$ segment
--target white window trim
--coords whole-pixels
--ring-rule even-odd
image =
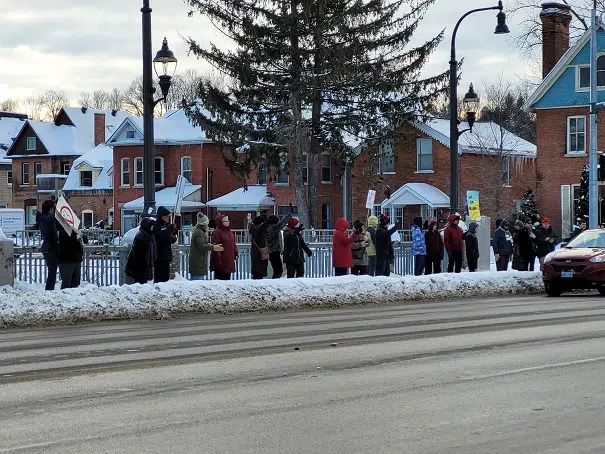
[[[132,174],[130,167],[130,158],[121,158],[120,163],[120,187],[130,187],[130,181]],[[124,182],[124,172],[125,174],[124,163],[127,162],[128,164],[128,168],[129,182],[127,183]]]
[[[88,187],[92,188],[94,186],[95,180],[94,171],[92,170],[80,170],[82,171],[78,171],[78,178],[79,186],[82,187]],[[91,185],[89,186],[83,186],[82,181],[82,173],[85,172],[91,172]]]
[[[502,181],[503,187],[507,188],[512,187],[510,183],[511,182],[510,157],[504,157],[504,159],[502,163],[503,167],[502,172],[504,177],[504,173],[505,167],[508,175],[507,182]]]
[[[575,88],[576,92],[590,92],[590,87],[580,87],[580,72],[581,68],[590,68],[590,64],[581,64],[575,66]],[[597,86],[597,91],[605,91],[605,86]],[[605,51],[597,54],[597,59],[600,57],[605,55]]]
[[[290,178],[290,173],[286,173],[287,181],[288,182],[280,182],[278,181],[279,175],[280,174],[279,169],[277,169],[275,177],[275,186],[288,186],[290,181],[289,176]],[[283,153],[281,154],[286,156],[286,162],[281,163],[283,164],[288,164],[289,166],[289,162],[287,153]]]
[[[23,162],[21,165],[21,180],[20,185],[23,186],[29,186],[31,183],[31,166],[29,162]],[[28,173],[27,171],[28,178],[28,182],[24,184],[24,178],[23,178],[25,173],[24,170],[24,166],[27,165],[28,167]]]
[[[417,139],[417,166],[416,173],[434,173],[433,144],[433,140],[429,138],[421,137]],[[421,146],[422,141],[429,141],[431,144],[431,169],[420,169]]]
[[[154,160],[154,183],[155,181],[155,174],[156,176],[155,163],[158,160],[162,161],[161,162],[161,166],[160,170],[161,174],[161,182],[159,183],[155,183],[156,186],[164,186],[165,178],[165,173],[164,158],[162,157],[155,157]]]
[[[382,167],[381,163],[382,159],[382,155],[381,144],[380,142],[378,146],[379,147],[378,154],[378,165],[377,174],[380,175],[396,175],[396,171],[397,170],[392,171],[384,172],[381,171]],[[395,153],[394,143],[394,139],[385,139],[388,140],[392,140],[393,142],[393,153]],[[394,165],[395,169],[396,169],[396,164],[394,161]]]
[[[13,175],[12,168],[11,170],[7,170],[6,176],[6,180],[7,186],[12,186]],[[9,180],[9,174],[10,176],[10,183]]]
[[[332,184],[333,182],[333,163],[331,158],[331,154],[328,152],[324,152],[322,153],[321,172],[321,183],[324,184]],[[330,181],[327,181],[323,179],[323,170],[325,167],[323,164],[323,157],[325,156],[329,156],[330,158],[329,162],[330,176]]]
[[[133,187],[143,187],[144,183],[144,165],[143,158],[141,157],[136,157],[133,161]],[[141,182],[137,184],[137,174],[140,173],[141,177]],[[141,164],[141,170],[139,173],[137,170],[137,163],[140,162]]]
[[[26,140],[26,147],[27,151],[36,151],[37,149],[37,137],[33,136],[29,136]],[[30,146],[30,139],[33,139],[33,143],[34,143],[33,147]]]
[[[82,226],[85,230],[86,227],[84,225],[84,214],[90,214],[91,216],[91,227],[94,227],[94,214],[93,210],[86,209],[88,210],[82,210],[82,214],[81,212],[82,218]]]
[[[586,155],[587,135],[587,130],[586,128],[587,124],[586,120],[586,116],[578,116],[567,116],[566,141],[566,154],[575,156],[578,155]],[[572,119],[582,119],[584,123],[584,149],[582,152],[574,151],[570,151],[570,125]]]
[[[69,175],[69,173],[71,169],[71,164],[67,163],[66,165],[65,162],[62,166],[61,170],[63,175]],[[65,173],[65,169],[66,167],[68,168],[67,171],[67,173]]]
[[[191,173],[191,177],[188,181],[191,183],[193,182],[189,180],[192,180],[193,176],[192,162],[193,162],[191,157],[189,156],[182,156],[180,160],[180,175],[184,178],[185,178],[184,173],[184,168],[183,164],[185,159],[189,159],[191,164],[189,172]]]

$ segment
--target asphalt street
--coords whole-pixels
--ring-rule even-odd
[[[319,311],[268,313],[225,316],[194,316],[172,320],[140,321],[0,332],[0,453],[141,453],[424,453],[605,453],[605,298],[591,294],[552,299],[540,296],[474,300],[384,307],[378,306]]]

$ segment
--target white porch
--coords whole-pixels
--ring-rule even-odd
[[[409,227],[414,216],[420,216],[425,220],[438,218],[438,211],[441,209],[449,209],[450,205],[450,197],[437,188],[426,183],[407,183],[395,191],[390,198],[384,200],[378,207],[382,213],[386,213],[394,220],[401,220],[404,229]]]

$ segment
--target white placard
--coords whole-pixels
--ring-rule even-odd
[[[391,236],[391,241],[394,242],[401,242],[401,236],[399,232],[400,231],[395,231]],[[388,226],[388,230],[393,229],[391,228],[395,227],[395,224],[391,224]]]
[[[371,210],[372,209],[373,209],[375,201],[376,191],[374,190],[369,190],[368,192],[366,204],[366,208]]]
[[[25,211],[22,209],[0,209],[0,229],[5,233],[9,233],[13,234],[19,231],[25,231]]]
[[[78,232],[81,223],[79,219],[73,210],[67,202],[63,196],[60,196],[56,205],[56,216],[59,215],[69,226],[73,230]],[[60,218],[58,222],[61,222]],[[67,232],[68,234],[71,232]]]
[[[181,216],[181,209],[184,196],[184,179],[180,174],[177,178],[176,189],[176,198],[174,206],[174,216]]]

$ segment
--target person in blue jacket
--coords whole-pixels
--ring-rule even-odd
[[[423,274],[425,267],[425,261],[427,252],[426,249],[426,244],[424,232],[422,229],[422,217],[417,217],[413,219],[412,232],[412,253],[414,257],[414,272],[415,276],[419,276]]]
[[[500,226],[496,230],[493,237],[492,244],[493,249],[496,262],[497,271],[506,271],[508,268],[508,264],[513,253],[513,238],[509,230],[510,224],[505,218],[500,222]]]

